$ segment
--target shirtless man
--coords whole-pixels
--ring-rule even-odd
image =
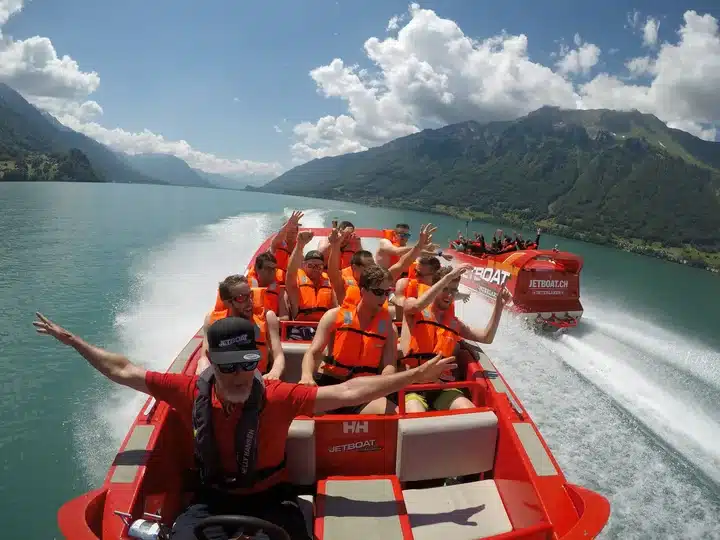
[[[392,241],[386,238],[381,238],[375,257],[377,264],[385,268],[389,268],[398,262],[399,259],[408,252],[412,250],[414,246],[408,245],[408,241],[411,236],[409,224],[400,223],[396,225],[394,237]],[[451,260],[452,256],[448,254],[444,254],[437,244],[431,244],[424,248],[420,255],[442,256],[446,260]]]

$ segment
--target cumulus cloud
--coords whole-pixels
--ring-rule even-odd
[[[405,19],[394,16],[387,27],[398,32],[383,39],[371,37],[364,44],[365,53],[375,67],[371,72],[338,58],[311,71],[310,76],[322,96],[342,99],[348,107],[345,113],[300,123],[294,127],[295,142],[290,148],[296,163],[320,157],[360,151],[426,128],[471,119],[482,121],[514,119],[547,104],[568,108],[610,108],[620,110],[636,109],[654,114],[669,125],[711,140],[715,138],[720,120],[720,100],[716,88],[720,87],[720,37],[717,20],[710,15],[700,15],[694,11],[685,12],[676,44],[664,43],[652,55],[627,60],[627,74],[590,73],[600,65],[601,49],[575,34],[572,48],[562,45],[554,70],[528,57],[528,39],[524,34],[512,35],[505,32],[480,40],[466,36],[457,23],[412,3]],[[657,45],[659,22],[649,17],[644,23],[638,11],[628,15],[626,26],[642,33],[642,43],[649,46]],[[647,85],[630,84],[627,79],[643,76],[650,78]]]
[[[561,46],[560,55],[560,59],[556,64],[560,73],[567,74],[582,74],[587,75],[594,66],[598,63],[601,53],[601,49],[593,43],[583,43],[582,38],[576,33],[573,40],[576,47],[575,49],[570,49],[566,46]]]
[[[62,123],[111,147],[131,154],[160,152],[174,155],[187,161],[191,166],[210,172],[230,174],[277,174],[283,170],[279,163],[264,163],[245,160],[227,159],[195,150],[185,141],[167,141],[163,137],[148,130],[138,133],[127,132],[119,128],[107,129],[96,122],[103,112],[101,105],[87,98],[100,86],[100,75],[94,71],[83,71],[74,59],[67,55],[59,56],[50,39],[46,37],[34,36],[24,40],[16,40],[2,35],[2,27],[11,17],[22,10],[24,0],[0,0],[0,80],[15,89],[34,105],[52,114]]]

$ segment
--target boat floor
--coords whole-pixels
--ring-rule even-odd
[[[494,480],[490,479],[422,489],[402,489],[396,475],[363,479],[331,478],[319,483],[317,497],[307,495],[301,496],[301,506],[311,535],[314,527],[320,527],[321,537],[327,540],[360,540],[370,538],[377,538],[385,540],[402,540],[411,536],[416,540],[428,540],[441,538],[445,540],[470,540],[490,537],[512,531],[512,527]],[[313,502],[316,506],[313,516]]]

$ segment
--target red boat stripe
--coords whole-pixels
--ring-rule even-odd
[[[113,483],[133,483],[140,466],[144,466],[150,453],[148,449],[149,442],[155,429],[155,425],[135,425],[125,447],[116,456],[113,465],[116,466],[110,481]]]
[[[193,337],[177,356],[167,371],[169,373],[182,373],[188,361],[197,348],[202,344],[202,337]]]

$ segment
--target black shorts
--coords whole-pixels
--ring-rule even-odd
[[[297,326],[287,325],[287,338],[290,340],[311,341],[313,340],[316,328],[307,326]]]
[[[243,496],[229,494],[213,490],[202,490],[196,493],[190,506],[178,516],[172,530],[171,540],[196,540],[193,530],[195,526],[207,517],[218,515],[239,515],[259,518],[277,525],[286,530],[292,540],[311,540],[312,536],[309,532],[305,519],[292,486],[288,484],[280,484],[262,492]],[[205,529],[205,534],[209,540],[226,540],[233,538],[238,534],[229,534],[220,527],[211,526]]]

